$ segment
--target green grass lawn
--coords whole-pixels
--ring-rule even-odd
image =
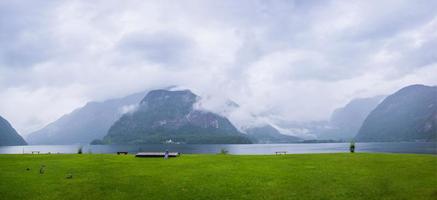
[[[95,154],[91,155],[0,155],[0,200],[31,199],[150,199],[221,199],[324,199],[328,200],[335,199],[393,199],[397,200],[428,199],[437,199],[437,155],[387,154],[359,154],[307,154],[279,156],[198,155],[185,155],[167,160],[160,158],[136,158],[132,155],[124,156]],[[40,165],[45,165],[45,174],[39,174]],[[73,179],[65,178],[72,173]]]

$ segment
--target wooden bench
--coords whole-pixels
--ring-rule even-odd
[[[123,155],[121,154],[128,155],[128,152],[117,152],[117,155]]]
[[[40,154],[40,151],[31,151],[33,155],[34,154]]]
[[[286,155],[287,153],[287,151],[276,151],[275,154],[278,155]]]
[[[136,157],[165,157],[165,152],[140,152],[136,154]],[[168,157],[176,157],[180,155],[180,153],[178,152],[169,152],[168,155]]]

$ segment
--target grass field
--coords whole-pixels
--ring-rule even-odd
[[[366,199],[393,199],[397,200],[428,199],[437,199],[437,155],[385,154],[360,154],[309,154],[278,156],[197,155],[185,155],[167,160],[159,158],[136,158],[132,156],[100,155],[0,155],[0,200],[28,199],[147,199],[253,199]],[[43,175],[39,172],[41,164],[46,166]],[[67,179],[68,174],[72,174],[73,178]]]

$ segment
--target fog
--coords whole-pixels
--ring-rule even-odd
[[[354,98],[390,94],[403,87],[412,84],[437,85],[437,1],[278,1],[146,1],[138,0],[56,1],[52,0],[34,1],[0,1],[0,115],[9,120],[22,136],[40,128],[90,101],[101,101],[151,89],[162,88],[174,85],[181,89],[190,89],[202,98],[202,107],[219,112],[228,112],[222,105],[230,99],[239,105],[239,111],[231,113],[233,121],[259,123],[252,118],[257,115],[257,120],[274,123],[280,121],[306,122],[328,119],[334,109],[343,106]],[[123,112],[130,112],[135,106],[123,108]]]

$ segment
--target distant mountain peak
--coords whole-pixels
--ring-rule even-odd
[[[400,89],[397,93],[400,93],[407,90],[415,90],[422,89],[437,88],[437,86],[429,86],[421,84],[414,84],[407,86]]]
[[[112,125],[104,139],[108,143],[118,143],[122,144],[129,143],[160,143],[169,140],[185,143],[250,143],[250,140],[237,130],[228,119],[215,113],[208,111],[195,109],[194,105],[199,100],[198,96],[189,90],[153,90],[146,95],[141,102],[138,109],[133,113],[123,116]]]
[[[141,102],[141,106],[144,108],[146,105],[148,109],[163,109],[162,105],[169,105],[174,104],[180,105],[177,107],[167,107],[170,108],[180,108],[181,106],[185,108],[186,109],[192,109],[194,104],[197,100],[198,96],[193,93],[189,90],[173,91],[165,90],[159,89],[161,90],[153,90],[148,93],[147,94],[143,99]],[[166,109],[168,108],[163,108]]]
[[[88,102],[85,106],[76,109],[70,113],[64,115],[57,120],[53,122],[41,129],[30,134],[27,138],[30,144],[78,144],[78,143],[87,144],[93,140],[98,138],[102,138],[107,132],[111,125],[123,114],[130,112],[135,109],[135,105],[139,103],[146,93],[147,92],[139,92],[120,98],[110,99],[100,102]]]
[[[153,90],[147,93],[147,94],[141,102],[156,101],[167,101],[171,99],[172,98],[177,98],[183,102],[191,103],[195,101],[197,97],[191,90],[179,90],[175,91],[162,89],[157,89],[159,90]]]
[[[297,142],[301,140],[300,138],[293,136],[283,134],[278,130],[276,128],[269,124],[263,124],[265,125],[261,125],[248,128],[245,130],[248,135],[252,140],[253,141],[257,143],[288,143]]]

